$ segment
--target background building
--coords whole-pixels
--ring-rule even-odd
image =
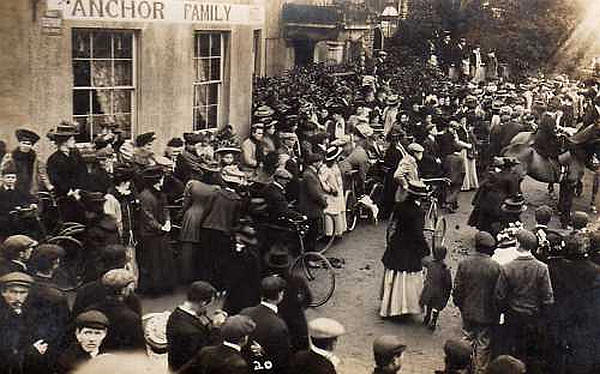
[[[13,131],[25,125],[44,134],[64,119],[77,121],[81,127],[80,143],[89,142],[102,123],[115,122],[129,136],[147,131],[156,131],[159,142],[166,142],[170,137],[180,136],[183,132],[232,124],[243,134],[247,134],[250,118],[253,74],[262,74],[264,67],[264,0],[215,0],[210,2],[195,0],[2,0],[0,4],[0,23],[3,35],[0,59],[0,138],[14,142]],[[42,152],[48,152],[48,142],[41,142]]]

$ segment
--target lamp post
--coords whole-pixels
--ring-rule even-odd
[[[382,48],[385,39],[393,36],[396,32],[398,28],[399,14],[398,10],[391,4],[386,6],[381,14],[379,27],[381,31],[382,35]]]

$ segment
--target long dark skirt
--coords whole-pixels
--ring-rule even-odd
[[[160,294],[172,291],[175,285],[176,279],[176,271],[174,261],[173,253],[171,249],[168,235],[162,235],[158,236],[141,236],[137,253],[140,272],[140,283],[139,288],[141,293],[148,294]]]
[[[209,275],[208,281],[219,291],[225,290],[226,286],[227,270],[229,266],[230,258],[228,254],[231,249],[231,236],[225,232],[205,228],[204,233],[206,240],[203,250],[205,263],[203,267],[204,269]]]

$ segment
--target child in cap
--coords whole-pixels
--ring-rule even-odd
[[[436,246],[433,251],[433,260],[426,265],[427,271],[423,291],[421,295],[420,302],[421,307],[424,308],[425,315],[423,323],[432,331],[436,329],[439,313],[446,307],[452,288],[452,280],[450,271],[445,262],[447,251],[446,246]]]

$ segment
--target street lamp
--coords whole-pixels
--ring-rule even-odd
[[[399,14],[398,10],[391,4],[390,4],[385,7],[380,16],[380,22],[379,26],[382,34],[382,45],[384,44],[384,40],[393,36],[396,32],[398,28]]]

